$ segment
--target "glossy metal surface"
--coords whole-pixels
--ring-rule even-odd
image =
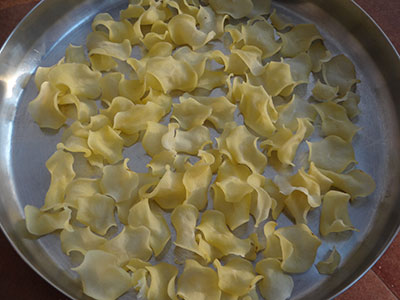
[[[318,252],[317,261],[323,259],[328,249],[335,245],[342,256],[341,269],[332,276],[320,276],[314,267],[306,273],[294,276],[295,288],[292,299],[325,299],[333,297],[354,282],[378,259],[398,230],[400,222],[399,171],[399,128],[400,62],[399,57],[384,35],[357,5],[347,0],[328,1],[324,0],[283,0],[273,3],[279,13],[297,22],[311,22],[316,24],[327,41],[328,46],[334,54],[345,53],[356,65],[357,74],[361,81],[357,88],[362,100],[360,107],[363,112],[356,123],[363,128],[354,141],[359,167],[373,176],[377,184],[377,190],[368,198],[355,201],[350,209],[351,219],[360,232],[351,234],[340,234],[326,240]],[[72,298],[89,299],[82,294],[80,283],[75,273],[70,270],[71,260],[61,252],[58,238],[51,235],[36,240],[24,230],[23,208],[26,204],[41,205],[49,184],[49,176],[44,163],[53,152],[60,136],[60,132],[40,130],[27,112],[27,104],[38,94],[31,77],[37,66],[48,66],[57,62],[64,54],[65,47],[70,43],[83,44],[90,27],[90,23],[95,14],[107,11],[116,16],[119,10],[125,7],[128,1],[102,0],[49,0],[41,2],[22,22],[0,52],[0,220],[2,228],[16,249],[27,262],[50,283]],[[314,233],[318,231],[318,215],[315,211],[310,217],[310,226]],[[144,153],[128,151],[134,164],[140,164],[139,157]]]

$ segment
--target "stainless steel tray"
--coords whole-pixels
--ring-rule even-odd
[[[400,105],[400,58],[381,30],[356,4],[348,0],[327,1],[323,0],[280,0],[272,3],[278,12],[296,22],[308,22],[315,23],[323,35],[330,50],[335,54],[344,53],[355,63],[358,77],[361,81],[357,88],[362,100],[360,106],[362,112],[357,123],[362,129],[354,141],[359,168],[372,175],[377,184],[376,192],[367,198],[355,201],[350,209],[350,217],[360,232],[351,234],[342,234],[327,240],[318,252],[317,260],[322,258],[334,243],[342,256],[341,268],[332,276],[320,276],[314,267],[304,274],[294,276],[295,288],[291,299],[327,299],[337,295],[362,276],[381,255],[397,232],[400,224],[400,198],[399,191],[400,163],[399,125],[398,120]],[[51,284],[70,297],[77,299],[90,299],[81,293],[81,286],[76,274],[70,270],[71,260],[61,252],[60,244],[57,237],[50,235],[37,240],[32,238],[24,229],[23,208],[27,203],[41,207],[50,179],[44,163],[53,152],[61,133],[49,130],[42,131],[33,121],[27,111],[27,104],[37,93],[31,76],[38,66],[48,66],[57,62],[63,55],[67,44],[84,44],[85,38],[90,29],[90,22],[98,12],[109,12],[116,16],[119,10],[126,7],[128,1],[118,0],[44,0],[21,22],[0,52],[0,220],[3,231],[26,262]],[[311,220],[311,228],[316,229],[316,217]]]

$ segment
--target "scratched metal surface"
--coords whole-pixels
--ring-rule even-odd
[[[345,53],[355,64],[358,78],[362,79],[356,90],[361,97],[360,108],[362,112],[356,123],[363,128],[354,140],[358,167],[372,175],[378,185],[376,191],[366,199],[355,201],[350,209],[350,217],[360,232],[351,234],[339,234],[324,240],[317,254],[317,261],[325,257],[326,252],[335,245],[343,257],[339,271],[333,276],[320,276],[314,267],[304,274],[294,276],[295,288],[291,299],[326,299],[332,297],[347,287],[364,273],[384,250],[398,229],[400,220],[400,205],[397,187],[399,180],[399,163],[396,156],[399,150],[398,105],[400,66],[399,57],[374,23],[351,1],[287,1],[273,2],[279,13],[295,23],[315,23],[326,40],[327,46],[334,54]],[[2,228],[17,250],[28,263],[50,283],[70,297],[76,299],[89,299],[82,293],[77,274],[69,269],[76,264],[61,252],[59,237],[50,235],[37,240],[31,238],[23,229],[23,208],[27,203],[41,207],[50,179],[44,163],[53,152],[62,132],[40,130],[27,112],[27,104],[38,94],[31,77],[37,66],[51,66],[60,59],[69,43],[84,44],[93,17],[100,12],[109,12],[115,16],[127,5],[127,1],[54,0],[42,2],[21,24],[0,53],[0,144],[0,220]],[[131,168],[138,172],[144,171],[145,163],[148,159],[140,146],[135,146],[124,152],[131,160]],[[310,229],[318,233],[318,210],[310,214]],[[173,262],[173,247],[170,243],[168,251],[160,259]],[[289,221],[283,214],[278,221],[279,226],[290,225]],[[125,295],[122,299],[132,298],[133,293]],[[302,144],[302,152],[307,148]]]

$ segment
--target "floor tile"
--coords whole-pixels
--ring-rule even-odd
[[[398,300],[377,275],[371,270],[353,286],[338,297],[334,300]]]
[[[373,268],[373,270],[385,283],[388,287],[396,296],[400,298],[400,235],[398,235],[393,242],[381,259],[377,262]]]

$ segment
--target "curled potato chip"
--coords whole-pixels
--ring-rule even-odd
[[[26,227],[29,232],[35,235],[44,235],[52,232],[59,229],[65,229],[71,232],[72,228],[70,224],[69,224],[71,216],[71,210],[66,207],[59,211],[53,212],[45,211],[47,212],[42,211],[35,207],[30,205],[26,205],[24,209],[25,216],[26,222]]]
[[[54,66],[49,72],[48,75],[49,82],[64,92],[67,88],[71,94],[84,97],[91,99],[95,99],[99,97],[101,92],[100,81],[101,73],[96,71],[92,71],[88,66],[84,64],[70,63],[65,63]]]
[[[317,82],[312,90],[312,94],[315,99],[322,101],[330,101],[337,97],[337,94],[339,90],[338,86],[334,87],[330,86],[326,84],[321,83],[319,79],[318,78]]]
[[[133,196],[133,193],[136,192],[139,182],[139,176],[134,172],[129,170],[127,164],[129,159],[125,159],[123,162],[115,165],[108,165],[103,168],[103,175],[100,182],[101,189],[103,193],[112,197],[117,203],[130,200]]]
[[[38,96],[28,104],[28,110],[30,114],[36,123],[42,128],[46,128],[59,129],[65,122],[67,118],[60,109],[57,99],[60,92],[56,87],[45,80],[40,87],[40,90]]]
[[[335,102],[338,103],[343,106],[346,110],[347,114],[350,119],[352,119],[358,115],[360,114],[360,109],[359,111],[358,105],[360,101],[360,96],[350,91],[349,90],[344,97],[336,99]]]
[[[83,261],[81,265],[72,269],[78,273],[82,281],[83,289],[85,294],[96,299],[103,300],[115,299],[128,291],[131,286],[131,276],[117,264],[118,259],[115,255],[99,250],[91,250],[86,253]]]
[[[234,257],[228,261],[225,265],[222,265],[218,259],[213,262],[214,267],[217,269],[218,277],[218,285],[221,290],[229,294],[236,296],[241,296],[247,294],[254,287],[257,282],[263,278],[262,276],[254,274],[253,266],[249,261],[243,258],[238,257]]]
[[[114,129],[120,130],[127,134],[133,134],[137,133],[142,130],[145,130],[149,121],[158,122],[162,118],[164,113],[163,108],[159,105],[150,101],[145,104],[139,104],[135,105],[130,109],[126,111],[121,111],[116,114],[114,118]]]
[[[262,254],[266,258],[282,259],[282,250],[279,237],[278,236],[274,234],[277,223],[273,221],[268,221],[264,226],[263,232],[266,239],[266,246]]]
[[[117,162],[123,159],[122,151],[124,142],[117,132],[109,126],[105,126],[94,132],[90,129],[88,139],[88,145],[95,155],[96,154],[102,156],[108,162],[112,164]]]
[[[339,95],[344,96],[350,89],[353,85],[360,81],[356,77],[355,68],[352,62],[344,55],[337,55],[327,62],[322,65],[322,72],[325,82],[332,86],[339,86]]]
[[[308,270],[314,262],[317,250],[321,244],[321,242],[311,231],[305,224],[301,224],[280,228],[273,233],[278,236],[280,240],[282,252],[282,260],[281,267],[285,272],[294,273],[302,273]]]
[[[64,198],[67,186],[72,182],[76,174],[73,168],[74,158],[71,154],[66,152],[62,150],[58,150],[46,161],[46,166],[51,176],[50,185],[45,197],[44,204],[41,210],[44,211],[52,209],[56,209],[63,206]]]
[[[325,236],[332,232],[340,232],[348,230],[356,230],[351,223],[350,218],[348,212],[348,205],[351,195],[337,191],[330,191],[325,194],[323,200],[322,205],[320,225],[320,231],[323,236]]]
[[[333,274],[336,270],[340,263],[341,257],[339,253],[336,249],[335,247],[334,247],[327,259],[319,262],[315,265],[319,273],[328,275]]]
[[[192,205],[188,204],[181,204],[175,208],[171,215],[171,221],[176,231],[177,236],[174,244],[182,248],[193,252],[203,257],[203,254],[200,250],[195,238],[195,230],[198,216],[198,212],[197,208]]]
[[[150,245],[154,252],[157,257],[160,254],[169,240],[171,236],[169,228],[163,216],[151,209],[148,199],[143,199],[132,207],[129,212],[128,224],[133,227],[144,226],[148,228],[151,232],[150,237]]]
[[[226,201],[224,191],[216,185],[212,185],[213,192],[213,203],[214,209],[219,211],[223,213],[225,217],[226,223],[232,231],[233,230],[240,226],[249,221],[250,213],[251,201],[252,199],[251,194],[247,194],[241,201],[237,202],[230,202]]]
[[[178,269],[174,266],[164,262],[158,264],[153,266],[146,266],[146,269],[149,271],[151,280],[150,286],[147,292],[147,300],[164,300],[174,299],[175,295],[175,279],[178,273]]]
[[[186,191],[186,196],[185,203],[194,205],[197,209],[202,210],[207,206],[208,202],[208,189],[212,178],[211,166],[200,161],[193,165],[187,164],[185,173],[184,173],[182,181]]]
[[[307,52],[309,54],[312,64],[312,72],[320,72],[321,70],[322,64],[330,60],[331,56],[332,56],[330,52],[324,45],[322,41],[323,40],[315,40],[311,45]]]
[[[219,97],[201,97],[197,96],[193,98],[202,104],[211,108],[211,114],[207,118],[215,127],[218,130],[224,129],[226,124],[234,121],[234,113],[236,109],[236,106],[230,102],[227,98],[223,96]]]
[[[308,172],[309,175],[313,177],[314,181],[315,181],[319,184],[320,188],[321,194],[324,194],[329,191],[330,187],[332,186],[333,182],[330,178],[325,175],[317,168],[313,162],[311,162],[310,165]]]
[[[77,201],[78,204],[77,215],[76,217],[78,221],[87,226],[94,232],[101,235],[105,235],[109,228],[117,225],[115,221],[114,215],[114,211],[115,207],[113,199],[107,196],[100,194],[96,194],[86,198],[79,198]]]
[[[177,121],[182,129],[186,130],[190,129],[194,127],[203,125],[204,121],[210,116],[212,112],[212,108],[206,106],[191,98],[182,98],[181,96],[180,101],[181,103],[177,104],[173,104],[173,113],[171,117]]]
[[[173,16],[173,18],[168,22],[168,29],[171,35],[171,38],[175,44],[180,45],[189,45],[195,50],[203,46],[215,36],[215,32],[211,31],[207,34],[201,31],[196,28],[196,19],[190,15],[184,14]]]
[[[262,86],[253,86],[247,83],[243,83],[241,86],[242,92],[242,99],[241,97],[239,108],[244,117],[244,123],[248,126],[258,134],[264,137],[270,137],[276,129],[273,123],[277,118],[277,114],[271,97],[267,94]]]
[[[322,39],[321,35],[314,24],[301,24],[294,26],[291,30],[286,33],[278,33],[282,40],[282,47],[280,53],[285,57],[293,57],[309,49],[311,45],[314,40]]]
[[[258,138],[253,135],[243,126],[238,126],[232,130],[225,140],[228,150],[231,153],[232,157],[237,163],[246,165],[254,172],[262,173],[267,163],[267,159],[260,151],[257,146],[257,142]]]
[[[249,252],[251,248],[251,244],[249,239],[241,239],[237,238],[234,234],[230,232],[226,225],[224,216],[221,212],[214,210],[206,210],[202,216],[201,221],[197,228],[199,230],[203,233],[206,241],[219,250],[225,255],[232,254],[238,255],[243,257]]]
[[[375,183],[371,176],[361,170],[356,169],[349,172],[345,174],[341,174],[333,172],[328,170],[324,170],[320,169],[323,174],[333,181],[332,185],[337,188],[351,195],[351,199],[354,199],[358,197],[365,197],[373,193],[376,187]]]
[[[211,268],[202,266],[194,260],[188,259],[185,263],[184,269],[177,282],[177,295],[183,299],[188,300],[192,299],[205,300],[219,300],[221,295],[221,291],[218,286],[218,276],[216,272]]]
[[[180,172],[175,172],[171,171],[170,167],[166,165],[166,171],[158,183],[153,190],[149,193],[144,193],[143,197],[154,200],[158,205],[164,209],[172,209],[184,202],[186,194],[186,190],[183,181],[184,174]]]
[[[359,128],[350,121],[347,115],[345,108],[338,104],[331,102],[324,103],[313,105],[320,116],[322,121],[322,132],[324,136],[334,135],[340,137],[346,141],[351,142],[353,137],[359,129]]]
[[[311,207],[308,202],[308,200],[307,195],[300,191],[294,190],[285,200],[285,206],[288,211],[293,218],[295,219],[295,223],[298,224],[307,224],[307,215]]]
[[[313,161],[317,167],[330,170],[334,172],[340,172],[344,171],[349,164],[358,162],[355,159],[354,151],[351,143],[347,142],[338,136],[331,135],[318,142],[307,142],[309,149],[309,161]]]
[[[256,272],[262,275],[263,279],[258,284],[261,294],[265,299],[284,300],[289,298],[292,292],[294,285],[293,279],[288,275],[283,272],[280,261],[274,258],[267,258],[258,262],[256,266]]]
[[[281,31],[289,27],[293,27],[295,25],[286,22],[280,15],[276,13],[276,9],[274,9],[270,16],[270,19],[271,23],[277,30]]]
[[[239,1],[241,0],[210,0],[209,2],[211,7],[219,14],[227,14],[231,16],[236,19],[239,19],[246,16],[250,14],[253,8],[253,4],[251,0]]]
[[[100,249],[113,254],[117,257],[120,265],[124,265],[130,261],[131,259],[136,258],[146,261],[151,257],[152,253],[150,246],[150,230],[143,226],[133,228],[129,226],[125,226],[121,232],[116,236],[110,240],[106,241],[100,248]]]
[[[60,236],[61,245],[62,251],[68,255],[73,251],[77,251],[85,255],[89,250],[95,250],[100,248],[107,240],[104,238],[93,233],[90,229],[90,227],[83,227],[85,228],[77,227],[73,227],[72,231],[65,230],[65,229],[61,231]]]

